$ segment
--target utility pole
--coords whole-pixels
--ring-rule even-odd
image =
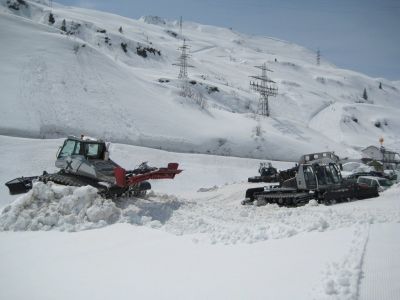
[[[254,66],[262,70],[261,76],[249,76],[259,81],[250,81],[250,88],[260,94],[260,98],[258,108],[258,114],[269,117],[270,113],[269,109],[268,98],[270,96],[276,96],[278,91],[276,87],[267,84],[270,83],[275,84],[275,82],[271,80],[267,77],[267,71],[273,72],[267,68],[265,63],[260,66]]]

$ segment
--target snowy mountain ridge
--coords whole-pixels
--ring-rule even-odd
[[[316,64],[316,54],[298,45],[272,38],[249,36],[229,29],[184,22],[181,36],[178,22],[165,20],[159,17],[144,17],[134,20],[103,12],[54,4],[52,9],[43,1],[0,0],[0,34],[3,42],[0,51],[2,103],[0,126],[0,134],[30,137],[50,138],[83,133],[123,143],[181,152],[190,152],[296,161],[301,154],[326,150],[336,151],[339,155],[357,157],[361,148],[378,142],[379,137],[383,136],[388,147],[400,150],[400,140],[400,88],[397,82],[373,78],[351,71],[339,69],[322,58],[320,66]],[[277,84],[279,96],[270,98],[271,118],[264,118],[253,114],[257,110],[258,96],[249,89],[249,76],[259,74],[255,66],[264,63],[274,72],[268,74]],[[188,70],[192,93],[190,99],[180,96],[179,68],[175,65],[184,38],[190,47],[190,64],[195,67]],[[362,97],[364,88],[367,93],[367,100]]]

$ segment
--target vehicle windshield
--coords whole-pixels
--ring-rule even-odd
[[[379,179],[378,181],[380,186],[387,187],[389,187],[393,185],[393,183],[388,180],[384,179]]]
[[[70,156],[73,154],[75,154],[74,149],[77,148],[79,153],[79,143],[73,140],[67,140],[64,144],[60,152],[59,157],[63,157]],[[77,145],[78,143],[78,147],[76,147],[76,143]]]

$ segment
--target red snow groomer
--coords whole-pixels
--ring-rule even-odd
[[[81,136],[81,138],[69,136],[58,150],[55,166],[61,170],[51,174],[44,172],[42,176],[20,177],[5,183],[11,194],[17,194],[24,193],[32,188],[32,182],[37,181],[47,182],[51,181],[59,184],[73,186],[81,186],[90,185],[97,188],[102,196],[114,198],[124,195],[131,196],[144,196],[149,189],[151,189],[151,184],[146,180],[157,179],[172,179],[178,174],[182,172],[178,167],[178,163],[169,163],[167,167],[161,168],[149,167],[146,162],[139,165],[139,167],[133,170],[126,170],[110,159],[107,146],[105,141],[88,138]]]

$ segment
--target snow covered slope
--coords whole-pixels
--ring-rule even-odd
[[[228,29],[185,22],[180,36],[178,23],[151,16],[133,20],[102,12],[53,4],[54,25],[49,22],[50,8],[45,1],[32,1],[0,0],[0,36],[2,43],[0,51],[0,87],[1,91],[0,133],[6,135],[49,138],[83,133],[123,143],[175,151],[205,153],[296,161],[301,154],[323,150],[333,150],[344,156],[358,156],[354,150],[377,142],[380,136],[384,136],[387,146],[399,147],[400,128],[398,115],[400,111],[400,92],[398,84],[382,79],[374,79],[358,73],[340,69],[322,59],[320,67],[315,64],[315,53],[292,43],[270,38],[249,36]],[[265,62],[274,72],[270,75],[277,83],[280,95],[270,100],[272,118],[253,117],[258,101],[257,95],[249,90],[249,75],[256,75],[259,70],[253,67]],[[191,64],[195,67],[189,69],[195,99],[180,97],[180,83],[177,79],[178,67],[171,65],[177,60],[184,37],[190,46]],[[200,99],[206,100],[206,107],[200,107],[195,101]],[[368,101],[361,98],[364,87],[367,91]],[[67,33],[61,30],[64,18]]]

